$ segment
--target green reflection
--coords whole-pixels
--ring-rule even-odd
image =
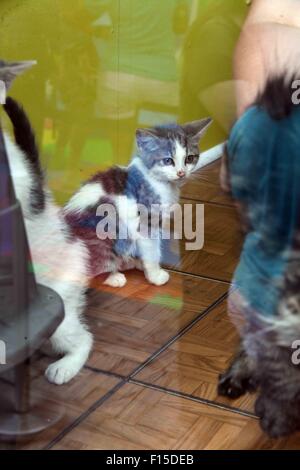
[[[13,95],[22,102],[30,114],[43,150],[43,162],[48,171],[50,184],[59,202],[65,201],[82,180],[92,173],[115,163],[126,164],[134,150],[134,134],[137,127],[173,121],[183,122],[211,115],[215,121],[204,142],[205,149],[224,140],[234,117],[234,105],[232,83],[232,54],[247,7],[244,0],[24,0],[1,0],[0,7],[1,35],[1,57],[7,59],[37,59],[38,65],[14,84]]]

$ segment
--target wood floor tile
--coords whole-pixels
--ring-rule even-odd
[[[172,273],[169,283],[161,287],[156,287],[146,282],[143,274],[137,271],[130,271],[127,276],[128,280],[127,285],[119,290],[105,286],[96,280],[94,281],[87,313],[87,320],[94,335],[94,345],[92,354],[88,362],[90,366],[109,371],[125,376],[130,374],[183,328],[214,302],[227,292],[228,285],[219,282],[196,278],[178,273]]]
[[[117,384],[119,380],[113,377],[83,369],[76,378],[66,385],[58,386],[49,383],[44,376],[45,367],[53,360],[49,358],[43,358],[35,361],[31,365],[31,375],[33,378],[30,386],[31,408],[34,408],[37,404],[41,404],[41,409],[39,414],[47,419],[47,415],[56,414],[57,410],[61,409],[63,413],[60,421],[38,435],[26,441],[21,441],[9,444],[0,444],[0,449],[40,449],[44,447],[56,436],[64,429],[68,426],[93,404],[99,400]]]
[[[217,386],[219,374],[225,371],[239,343],[238,336],[235,329],[227,315],[226,301],[224,301],[196,324],[185,334],[171,345],[152,362],[137,374],[134,378],[138,380],[170,389],[174,391],[191,395],[198,398],[202,398],[248,411],[253,412],[254,395],[248,394],[236,400],[231,400],[217,395]]]
[[[214,205],[209,203],[204,203],[204,244],[201,249],[193,250],[186,250],[186,239],[180,242],[178,261],[173,264],[170,263],[168,257],[163,257],[164,264],[176,270],[196,275],[203,276],[230,282],[235,268],[238,262],[243,239],[238,216],[235,207]],[[195,201],[185,200],[181,204],[192,204],[193,208],[193,220],[195,225],[195,207],[197,203]],[[185,223],[190,224],[188,217],[185,217]]]
[[[53,449],[81,449],[128,449],[132,450],[145,449],[158,449],[162,450],[183,449],[195,450],[210,449],[222,450],[231,449],[250,449],[285,448],[289,446],[288,440],[280,440],[274,441],[267,438],[260,429],[257,420],[224,410],[194,402],[190,400],[149,389],[133,384],[126,384],[85,420],[55,445]],[[294,437],[293,445],[300,444],[299,435]]]
[[[182,198],[190,199],[228,205],[233,205],[232,199],[223,192],[220,186],[219,177],[221,161],[220,160],[200,169],[185,185],[182,189],[181,194]]]

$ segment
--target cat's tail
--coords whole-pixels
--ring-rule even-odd
[[[31,189],[31,209],[33,213],[37,214],[44,210],[46,202],[46,193],[44,185],[44,172],[43,172],[39,156],[39,150],[35,138],[35,134],[28,117],[22,106],[17,101],[10,97],[6,97],[6,102],[3,106],[12,123],[14,132],[15,142],[24,155],[31,167],[34,178],[33,185]]]
[[[27,158],[30,162],[35,172],[39,179],[44,180],[44,176],[40,161],[39,154],[39,150],[36,142],[34,130],[33,130],[29,119],[26,113],[21,105],[17,101],[10,97],[6,97],[6,102],[3,106],[13,125],[14,134],[16,143],[21,150],[23,151]]]
[[[285,73],[274,75],[269,77],[263,89],[258,95],[254,103],[253,104],[263,108],[270,116],[273,120],[279,120],[289,116],[295,107],[299,106],[300,102],[300,83],[295,74],[293,75]]]

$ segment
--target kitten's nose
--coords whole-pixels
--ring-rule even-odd
[[[177,172],[177,176],[181,178],[183,178],[185,175],[185,171],[184,170],[180,170]]]

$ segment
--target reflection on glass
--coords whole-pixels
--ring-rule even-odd
[[[232,89],[232,54],[247,7],[245,2],[213,0],[85,0],[29,0],[22,2],[15,0],[2,0],[0,7],[2,56],[7,59],[36,59],[39,65],[13,87],[13,95],[21,101],[29,113],[43,149],[43,159],[48,171],[50,185],[60,202],[65,201],[83,179],[98,169],[104,169],[113,164],[126,164],[134,151],[135,128],[176,121],[183,122],[211,115],[215,121],[204,142],[204,149],[225,140],[234,115],[234,103]]]

